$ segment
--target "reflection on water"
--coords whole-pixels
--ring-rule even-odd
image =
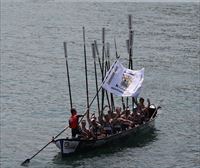
[[[68,156],[62,157],[61,153],[60,152],[56,155],[54,156],[53,161],[56,164],[71,164],[84,159],[90,159],[94,157],[98,157],[105,156],[107,157],[117,153],[118,152],[122,152],[128,148],[134,148],[139,147],[141,148],[147,145],[149,145],[154,141],[157,139],[158,131],[160,131],[155,128],[148,128],[144,131],[139,131],[133,136],[127,137],[129,138],[124,138],[121,140],[119,140],[114,143],[98,148],[94,149],[90,151],[78,153]]]

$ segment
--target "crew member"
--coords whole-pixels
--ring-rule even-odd
[[[71,111],[71,116],[69,120],[69,127],[71,128],[72,138],[75,138],[77,134],[80,134],[79,125],[79,117],[81,117],[84,115],[77,115],[77,112],[75,108],[72,108]]]

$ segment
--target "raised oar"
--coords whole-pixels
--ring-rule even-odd
[[[102,81],[104,76],[104,71],[101,63],[101,59],[100,58],[98,49],[96,39],[94,42],[94,46],[96,53],[98,57],[99,64],[102,77]],[[108,102],[109,108],[111,108],[109,98],[107,91],[105,91],[102,93],[102,97],[104,97],[105,94],[103,93],[106,93],[106,97]],[[105,75],[106,73],[106,68],[104,68],[105,70]],[[106,66],[105,64],[104,67]],[[101,111],[103,111],[102,109]]]
[[[69,129],[69,126],[66,127],[58,134],[50,141],[42,148],[30,158],[25,160],[25,161],[21,163],[22,166],[26,166],[30,161],[32,158],[33,158],[38,154],[49,145],[49,144],[53,142],[53,140],[63,133],[68,127]],[[63,44],[64,45],[64,49],[66,61],[67,74],[68,80],[69,91],[70,99],[70,106],[72,109],[72,103],[71,88],[70,82],[69,71],[68,65],[67,54],[67,45],[65,41]]]
[[[69,128],[69,126],[66,126],[60,133],[53,137],[51,141],[50,141],[36,153],[31,157],[27,159],[23,162],[22,161],[21,166],[27,166],[31,159],[32,159],[37,155],[43,150],[51,143],[55,140],[53,139],[55,139],[62,134],[65,130]],[[96,97],[100,90],[101,90],[102,86],[98,89],[98,90],[96,94],[93,98],[84,114],[80,120],[79,123],[80,123],[83,118],[87,113],[87,111],[90,107],[94,101]]]
[[[104,79],[104,62],[105,48],[105,28],[102,28],[102,67],[101,65],[102,69],[102,82]],[[104,107],[104,97],[105,93],[103,88],[102,90],[102,103],[101,101],[102,105],[101,103],[101,110],[103,114],[103,111],[102,111]]]
[[[55,140],[53,139],[55,139],[62,134],[65,130],[69,128],[69,126],[66,126],[60,133],[53,137],[51,141],[50,141],[43,147],[31,157],[25,160],[25,161],[20,164],[23,166],[27,166],[30,161],[31,160],[43,150],[51,143]],[[102,88],[102,86],[104,82],[105,80],[106,82],[107,77],[102,83],[98,90],[96,94],[93,98],[84,114],[80,120],[79,123],[80,123],[83,118],[87,113],[87,111],[91,106],[97,96],[99,92]],[[114,64],[113,64],[112,68],[110,72],[111,72],[114,66]],[[64,46],[66,46],[66,44],[64,41]],[[116,61],[115,62],[116,64]],[[109,74],[108,75],[109,77]]]
[[[88,83],[87,68],[87,63],[86,52],[85,37],[85,29],[83,26],[83,37],[84,49],[84,53],[85,67],[85,71],[86,85],[86,89],[87,103],[87,107],[89,107],[89,96],[88,87]]]
[[[117,48],[116,39],[114,37],[115,49],[116,57],[117,59],[121,57],[118,55]]]
[[[97,93],[97,101],[98,111],[99,117],[101,115],[100,112],[100,104],[99,100],[98,87],[97,71],[96,64],[96,59],[95,46],[96,45],[92,44],[92,53],[94,61],[94,65],[95,75],[96,89]]]
[[[107,70],[111,69],[110,68],[110,44],[109,43],[105,44],[107,45],[107,50],[106,55],[107,61],[106,59],[107,63]],[[112,112],[115,110],[115,106],[113,94],[111,92],[110,94],[110,98],[111,102]]]
[[[94,42],[94,46],[97,54],[100,67],[100,72],[101,70],[102,78],[104,76],[104,72],[103,68],[101,64],[101,61],[99,55],[97,44],[96,39]],[[107,91],[105,91],[103,92],[102,90],[102,108],[104,108],[103,105],[104,100],[103,99],[105,94],[103,93],[106,93],[106,96],[109,107],[110,110],[111,108],[111,107],[108,94]],[[106,67],[105,69],[105,75],[106,73]],[[104,111],[102,110],[101,110],[102,112]],[[101,79],[103,80],[103,78]]]
[[[133,68],[132,61],[132,52],[133,38],[132,23],[132,15],[129,15],[128,18],[129,34],[129,40],[127,41],[128,47],[127,45],[129,56],[129,64],[128,68],[131,69]],[[126,100],[127,100],[127,108],[128,106],[128,99],[129,101],[128,96]],[[132,105],[133,107],[133,102]]]
[[[103,74],[102,70],[103,72],[102,68],[101,61],[99,54],[98,48],[96,40],[94,40],[94,44],[97,56],[98,56],[98,60],[101,72]]]
[[[117,48],[116,39],[114,38],[115,47],[116,59],[119,59],[120,57],[120,55],[118,55]],[[122,106],[123,108],[123,112],[125,110],[125,106],[124,99],[125,98],[121,97]]]
[[[130,65],[130,69],[133,69],[133,42],[134,32],[135,31],[131,30],[130,35],[131,43],[130,41],[131,47],[131,52],[130,50],[131,54]],[[132,109],[134,109],[134,105],[135,101],[134,103],[134,98],[132,98]]]
[[[67,43],[65,42],[62,44],[64,45],[64,49],[66,62],[67,75],[68,81],[69,94],[70,98],[70,106],[72,110],[72,99],[71,90],[70,79],[69,72],[68,61],[67,56],[68,58],[67,53]]]

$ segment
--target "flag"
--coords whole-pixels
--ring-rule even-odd
[[[140,69],[142,70],[137,70],[137,71],[125,68],[119,61],[118,59],[117,61],[115,61],[107,73],[102,84],[102,87],[109,92],[114,94],[118,96],[127,97],[136,97],[140,94],[142,85],[144,78],[144,68]]]

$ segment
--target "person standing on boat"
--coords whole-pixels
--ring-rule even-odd
[[[71,111],[71,116],[69,120],[69,126],[71,129],[72,138],[75,138],[77,134],[80,134],[79,125],[79,118],[84,116],[82,115],[77,115],[77,112],[75,108],[72,108]]]

